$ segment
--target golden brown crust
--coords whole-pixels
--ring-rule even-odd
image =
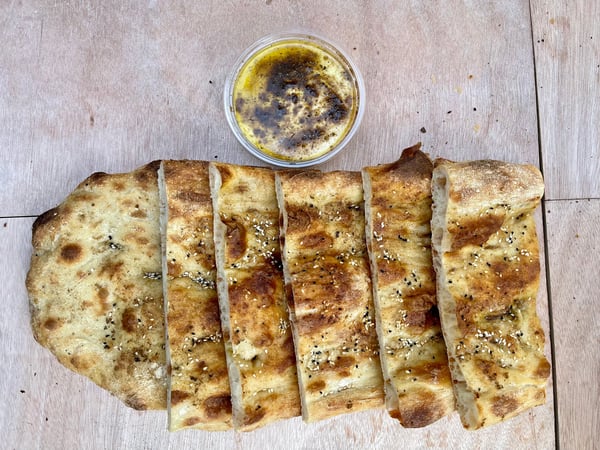
[[[437,308],[434,271],[431,254],[430,225],[431,215],[431,177],[433,166],[428,157],[419,150],[420,144],[403,151],[401,158],[396,163],[363,168],[363,179],[367,225],[367,243],[369,248],[378,333],[386,392],[386,406],[391,415],[397,418],[404,427],[421,427],[431,424],[453,411],[455,404],[447,358]]]
[[[63,365],[87,377],[135,409],[164,409],[166,405],[166,376],[160,260],[159,205],[155,161],[128,174],[93,174],[83,182],[57,207],[41,215],[34,223],[32,236],[33,254],[26,284],[29,292],[32,330],[37,341],[52,352]]]
[[[165,282],[168,341],[171,370],[169,389],[169,429],[173,431],[185,428],[194,428],[206,430],[225,430],[231,428],[231,405],[229,383],[216,289],[216,273],[213,236],[213,211],[211,201],[207,161],[164,161],[160,170],[161,198],[166,214],[163,218],[165,262],[163,269]]]
[[[383,406],[383,386],[374,321],[374,311],[364,231],[363,197],[360,173],[304,171],[300,172],[282,172],[277,175],[278,198],[282,216],[282,233],[286,282],[293,293],[292,318],[304,420],[311,422],[344,413]]]
[[[274,173],[270,169],[214,163],[211,167],[211,186],[215,212],[215,240],[217,247],[218,283],[222,322],[225,335],[232,395],[234,425],[238,430],[248,431],[278,420],[300,415],[300,404],[293,343],[289,322],[279,244],[279,213],[275,191]]]
[[[437,160],[432,183],[434,203],[432,223],[434,258],[438,279],[438,300],[460,415],[465,428],[477,428],[498,422],[544,402],[546,380],[549,374],[549,365],[544,355],[544,335],[536,311],[536,299],[539,282],[539,245],[532,214],[543,193],[543,180],[536,167],[493,161],[480,161],[460,163]]]

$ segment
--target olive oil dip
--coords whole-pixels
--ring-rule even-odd
[[[225,103],[228,120],[234,132],[244,147],[263,160],[281,166],[305,166],[322,162],[335,154],[349,141],[359,124],[364,106],[364,87],[359,73],[347,56],[323,39],[305,35],[281,35],[264,38],[249,49],[239,62],[233,75],[226,84]]]

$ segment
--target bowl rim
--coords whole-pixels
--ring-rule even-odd
[[[346,51],[338,45],[320,35],[309,31],[299,30],[274,33],[263,36],[252,44],[238,57],[233,66],[233,70],[229,72],[224,85],[223,99],[226,118],[230,128],[240,144],[248,151],[256,157],[272,165],[288,168],[299,168],[313,166],[324,162],[334,157],[347,145],[354,136],[360,126],[365,112],[366,98],[364,80],[358,67]],[[321,155],[311,159],[297,161],[273,157],[263,152],[246,139],[235,116],[233,101],[233,90],[237,77],[247,61],[257,53],[268,47],[289,40],[312,42],[320,46],[337,58],[342,58],[342,64],[347,65],[353,74],[357,92],[358,102],[358,107],[350,129],[344,136],[332,149]]]

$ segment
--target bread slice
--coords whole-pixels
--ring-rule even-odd
[[[292,293],[291,313],[304,421],[312,422],[340,414],[383,406],[383,384],[375,325],[374,310],[365,235],[364,209],[361,176],[358,172],[332,172],[304,171],[300,172],[280,172],[277,176],[277,193],[281,212],[284,271],[288,288]]]
[[[209,186],[208,163],[203,161],[163,161],[159,171],[162,213],[161,220],[163,243],[163,275],[168,336],[167,345],[170,366],[168,415],[170,431],[191,428],[207,430],[225,430],[231,428],[231,403],[224,344],[220,321],[216,287],[216,274],[213,235],[213,213]]]
[[[157,183],[157,161],[129,173],[117,174],[95,173],[79,185],[60,205],[38,217],[33,226],[31,266],[26,281],[29,294],[33,335],[41,345],[48,348],[63,365],[87,377],[135,409],[164,409],[166,405],[166,371],[159,227],[159,197]]]
[[[544,355],[544,333],[535,309],[540,270],[539,247],[535,224],[532,214],[543,194],[543,180],[536,167],[488,160],[457,163],[440,159],[435,162],[432,181],[433,193],[432,236],[441,322],[447,346],[459,413],[464,426],[470,430],[490,425],[514,416],[545,401],[545,386],[551,367]]]
[[[212,163],[210,169],[211,188],[214,207],[214,224],[218,274],[218,286],[221,317],[225,338],[232,397],[234,427],[246,431],[263,426],[274,421],[300,415],[300,404],[294,350],[284,287],[284,282],[280,256],[278,210],[273,173],[271,169]]]
[[[406,427],[424,427],[455,411],[455,403],[445,345],[440,325],[436,296],[435,279],[431,251],[431,181],[433,166],[428,157],[416,146],[403,150],[401,158],[394,163],[364,168],[362,172],[365,197],[366,235],[370,258],[376,319],[388,412]]]

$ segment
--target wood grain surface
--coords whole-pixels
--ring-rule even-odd
[[[551,201],[546,203],[548,239],[554,244],[549,247],[548,260],[551,274],[550,283],[553,298],[552,307],[555,324],[555,359],[557,402],[560,431],[559,435],[561,448],[586,449],[598,448],[600,432],[600,415],[598,407],[600,403],[600,359],[597,354],[600,343],[600,317],[597,312],[597,293],[600,289],[600,280],[598,276],[598,258],[593,256],[600,253],[598,234],[600,226],[600,200]]]
[[[540,118],[540,132],[544,171],[547,188],[546,199],[600,198],[600,105],[600,3],[596,1],[578,0],[566,2],[551,0],[532,0],[532,18]]]
[[[598,203],[548,202],[537,217],[540,235],[549,252],[550,292],[546,292],[544,270],[537,306],[548,338],[555,336],[553,360],[558,397],[555,405],[551,379],[546,404],[506,423],[476,432],[464,432],[456,414],[422,430],[404,430],[382,410],[351,414],[309,425],[293,418],[251,433],[186,431],[168,434],[165,413],[133,411],[82,377],[60,366],[51,354],[32,340],[24,281],[31,253],[31,226],[35,216],[61,202],[76,185],[94,171],[125,172],[154,159],[201,159],[261,165],[236,142],[225,120],[222,97],[224,81],[241,51],[266,34],[293,29],[310,30],[333,40],[349,53],[363,73],[367,89],[367,108],[361,128],[346,150],[324,165],[322,169],[354,169],[395,160],[403,148],[420,141],[430,155],[462,160],[492,158],[543,165],[548,200],[600,196],[599,131],[598,5],[594,2],[545,0],[494,2],[455,0],[444,2],[273,0],[250,2],[220,1],[77,1],[11,0],[0,2],[0,269],[0,354],[3,358],[0,375],[2,449],[287,448],[554,448],[596,448],[600,433],[597,410],[600,346],[590,346],[585,360],[574,351],[594,339],[598,344],[598,316],[592,296],[600,255],[591,251],[597,241]],[[578,234],[575,248],[587,252],[581,257],[570,245],[573,233]],[[544,241],[544,217],[550,234]]]

